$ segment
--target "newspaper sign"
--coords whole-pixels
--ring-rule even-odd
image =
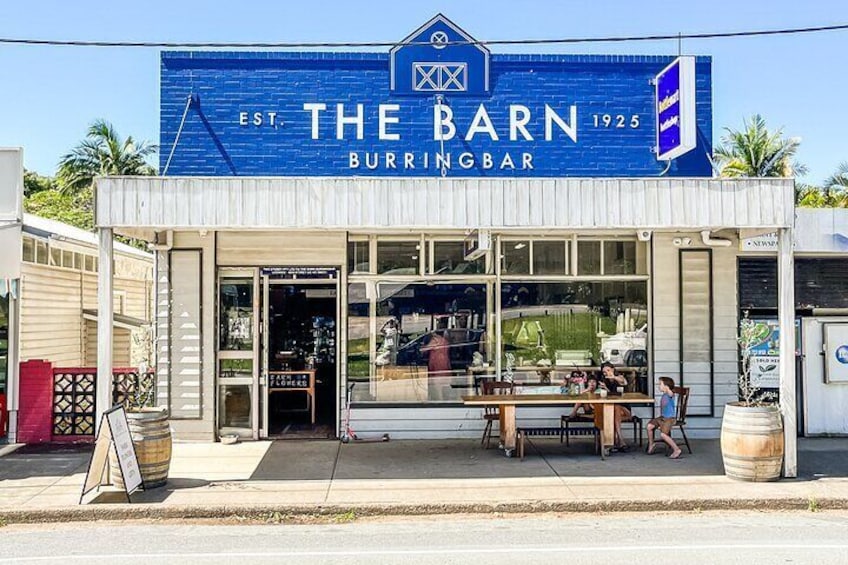
[[[109,461],[109,451],[114,449],[120,468],[128,501],[130,500],[129,495],[143,485],[139,464],[131,436],[124,406],[117,406],[105,412],[101,421],[80,499],[80,504],[85,494],[104,484],[104,479]]]

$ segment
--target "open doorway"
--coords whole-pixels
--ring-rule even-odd
[[[335,396],[337,372],[337,286],[335,282],[321,283],[316,282],[270,281],[267,288],[267,302],[265,311],[267,384],[265,402],[266,429],[268,437],[298,439],[335,438],[336,408]]]

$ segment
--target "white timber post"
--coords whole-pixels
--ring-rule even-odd
[[[113,343],[113,230],[109,228],[98,228],[99,250],[98,281],[97,356],[96,413],[96,425],[99,427],[104,412],[112,407]]]
[[[779,392],[784,432],[784,476],[790,478],[797,477],[797,425],[795,359],[796,342],[795,331],[795,313],[793,233],[792,228],[781,228],[778,234],[778,283],[779,301],[778,305],[780,362],[780,388]]]

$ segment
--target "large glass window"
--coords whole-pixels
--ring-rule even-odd
[[[370,258],[369,241],[352,241],[348,242],[348,271],[350,274],[369,273],[371,265]]]
[[[632,241],[608,241],[603,241],[604,249],[604,275],[623,275],[646,274],[647,269],[645,252],[645,245]]]
[[[377,261],[378,271],[380,274],[403,275],[415,275],[419,273],[419,269],[421,252],[421,245],[419,241],[378,241],[377,246]]]
[[[433,274],[459,275],[476,274],[480,274],[485,272],[485,256],[472,261],[465,261],[465,247],[463,241],[435,241],[433,244]]]
[[[575,364],[595,366],[606,359],[618,365],[644,364],[646,344],[647,302],[647,281],[627,282],[611,281],[607,282],[569,282],[565,283],[503,282],[501,287],[503,362],[505,367],[508,362],[515,368],[517,380],[537,378],[533,366],[549,364],[567,371]]]
[[[375,348],[373,372],[365,364],[370,355],[362,346],[368,343],[366,329],[368,322],[366,305],[351,305],[349,312],[349,336],[348,371],[350,380],[362,380],[368,375],[368,386],[354,386],[354,400],[385,402],[425,402],[456,401],[473,389],[473,367],[482,367],[487,360],[488,340],[486,321],[487,296],[485,284],[402,283],[376,282],[376,340],[369,346]],[[364,283],[352,283],[349,290],[349,301],[360,295]]]
[[[520,241],[502,241],[501,245],[502,263],[502,274],[530,274],[530,247],[528,239]]]
[[[577,248],[578,275],[597,275],[601,273],[601,241],[578,241]]]
[[[536,275],[563,275],[567,274],[566,247],[566,241],[549,241],[537,240],[533,242],[533,273]]]
[[[219,293],[220,297],[219,320],[219,350],[226,351],[249,351],[253,349],[254,330],[253,317],[253,279],[221,279]]]

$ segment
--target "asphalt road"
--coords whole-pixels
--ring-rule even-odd
[[[491,565],[521,562],[538,563],[640,563],[661,564],[770,563],[848,563],[848,512],[805,512],[787,513],[712,512],[679,514],[540,515],[500,518],[493,516],[361,519],[342,524],[305,525],[229,524],[169,522],[111,522],[35,525],[12,525],[0,528],[0,564],[61,562],[67,564],[99,562],[120,563],[202,563],[206,565],[232,563],[337,563],[352,564],[414,563]]]

